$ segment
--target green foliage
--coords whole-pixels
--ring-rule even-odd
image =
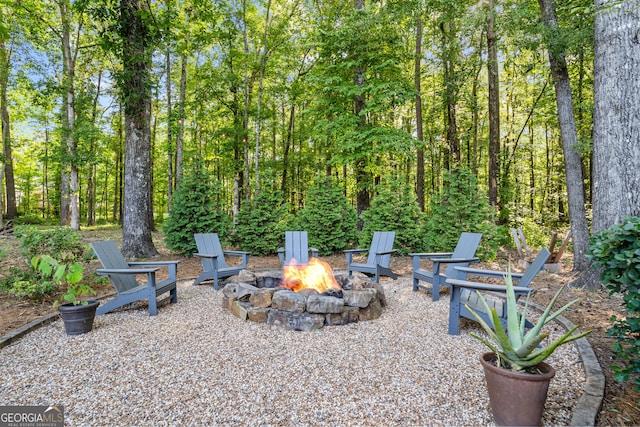
[[[356,239],[357,216],[355,210],[349,203],[344,193],[344,189],[336,184],[334,180],[330,178],[316,180],[309,189],[305,199],[305,207],[297,214],[297,228],[308,231],[309,235],[310,246],[317,248],[322,256],[346,249],[352,246]]]
[[[258,255],[273,254],[277,252],[278,247],[282,245],[289,218],[287,205],[283,201],[282,192],[277,191],[261,191],[253,200],[251,204],[243,206],[239,212],[233,240],[236,245],[243,250],[250,251],[254,254]]]
[[[375,231],[395,231],[394,249],[398,250],[398,253],[403,254],[418,250],[421,241],[420,232],[420,226],[422,222],[422,214],[417,203],[414,191],[407,185],[392,182],[387,185],[379,186],[377,195],[372,199],[370,209],[362,213],[362,218],[365,223],[359,239],[359,246],[364,247],[369,245]]]
[[[44,229],[40,229],[34,226],[15,226],[15,234],[20,242],[23,255],[30,259],[40,254],[55,254],[57,258],[63,262],[71,262],[81,260],[85,256],[86,250],[86,246],[81,243],[81,237],[79,233],[68,227],[56,227]]]
[[[31,265],[33,269],[37,271],[44,280],[51,280],[56,284],[66,286],[66,291],[62,297],[62,301],[76,305],[81,304],[86,305],[88,302],[79,300],[79,297],[90,294],[95,294],[95,291],[87,283],[82,283],[84,268],[81,264],[77,263],[64,264],[59,262],[51,256],[45,255],[40,256],[36,256],[31,259]],[[54,306],[55,308],[61,301],[55,301]]]
[[[619,293],[623,295],[624,305],[628,315],[622,318],[612,317],[614,324],[606,333],[618,341],[613,345],[614,354],[627,366],[613,366],[617,381],[626,381],[633,377],[636,389],[640,390],[640,241],[640,218],[634,217],[627,217],[619,224],[615,224],[608,229],[595,234],[591,239],[587,257],[592,260],[594,267],[602,269],[600,280],[604,283],[610,294]]]
[[[510,270],[505,280],[506,286],[507,308],[507,327],[506,332],[494,307],[490,309],[482,294],[477,292],[485,313],[491,313],[490,325],[486,322],[472,309],[467,304],[466,307],[481,325],[490,338],[488,339],[472,333],[471,335],[482,342],[497,355],[499,367],[521,372],[530,370],[545,360],[561,345],[586,336],[590,331],[573,334],[577,329],[577,325],[573,327],[562,336],[552,343],[546,346],[540,345],[550,334],[541,332],[542,327],[553,320],[578,300],[573,300],[552,314],[551,311],[564,287],[559,289],[535,325],[529,330],[525,330],[527,304],[520,313],[518,306]]]
[[[194,233],[202,233],[217,232],[221,239],[226,236],[229,220],[218,200],[219,186],[212,184],[208,175],[202,168],[196,168],[190,173],[184,175],[172,198],[172,203],[168,218],[163,227],[164,239],[167,248],[176,253],[190,255],[197,251],[194,237]]]
[[[454,248],[462,232],[481,232],[483,236],[477,255],[481,260],[494,260],[506,233],[504,229],[494,223],[495,213],[488,203],[487,196],[479,191],[476,177],[469,169],[463,168],[450,171],[445,174],[442,190],[433,196],[430,205],[430,213],[425,222],[423,248],[429,252],[449,252]]]
[[[67,264],[61,263],[49,255],[32,256],[27,270],[12,268],[9,277],[5,278],[0,286],[19,298],[27,298],[35,300],[39,300],[56,290],[58,285],[66,286],[66,291],[61,300],[75,304],[82,303],[77,297],[89,294],[95,294],[95,292],[89,285],[82,283],[84,267],[76,262]],[[56,301],[54,307],[60,302]]]

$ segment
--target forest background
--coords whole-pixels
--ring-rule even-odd
[[[116,223],[122,226],[122,252],[131,258],[157,255],[151,232],[161,225],[165,244],[174,252],[190,254],[193,232],[216,231],[230,244],[257,254],[274,254],[286,229],[308,229],[311,243],[327,255],[359,242],[367,246],[373,230],[394,230],[399,252],[450,250],[462,230],[483,232],[482,260],[491,260],[500,246],[510,245],[509,227],[522,227],[531,247],[547,246],[553,230],[572,233],[572,261],[582,285],[600,287],[586,254],[590,236],[640,212],[640,5],[637,0],[500,1],[400,0],[346,2],[333,0],[0,0],[0,113],[2,120],[0,223],[59,224],[75,229]],[[625,299],[634,330],[619,329],[621,336],[637,338],[637,271],[633,269]],[[623,240],[637,242],[638,221],[625,223]],[[629,265],[638,265],[636,252],[627,251]],[[629,398],[629,405],[637,412],[636,400]]]
[[[521,2],[383,1],[156,1],[1,1],[0,51],[3,133],[3,213],[24,222],[56,222],[73,227],[112,222],[123,223],[123,251],[131,257],[155,254],[150,231],[168,217],[173,197],[184,177],[210,186],[217,230],[229,240],[259,254],[274,250],[276,243],[261,245],[268,236],[245,237],[265,217],[271,220],[261,228],[272,234],[304,223],[309,194],[326,189],[325,212],[344,202],[344,210],[336,220],[347,224],[342,236],[325,251],[335,251],[351,244],[357,230],[389,228],[398,230],[398,247],[403,251],[448,248],[461,230],[485,231],[488,256],[509,239],[508,226],[522,226],[533,247],[546,243],[552,229],[571,227],[576,268],[584,269],[592,191],[592,145],[594,94],[594,3],[580,0],[556,4],[547,0]]]

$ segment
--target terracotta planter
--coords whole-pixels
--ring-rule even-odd
[[[66,335],[79,335],[91,331],[99,302],[95,300],[89,300],[87,305],[82,305],[64,304],[59,306],[59,311],[65,326]]]
[[[536,367],[542,373],[538,374],[519,373],[506,369],[496,367],[494,363],[497,357],[493,352],[482,354],[480,360],[484,370],[495,424],[499,426],[539,426],[543,413],[550,381],[555,375],[554,368],[543,362]]]

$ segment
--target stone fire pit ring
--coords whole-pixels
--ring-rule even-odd
[[[238,318],[298,331],[310,331],[319,329],[325,326],[334,326],[377,319],[386,305],[385,295],[382,286],[373,282],[343,275],[335,275],[337,282],[342,286],[342,290],[331,290],[321,293],[313,289],[305,289],[297,292],[285,287],[278,286],[282,281],[282,272],[253,273],[245,271],[232,283],[228,283],[222,290],[223,296],[222,307]]]

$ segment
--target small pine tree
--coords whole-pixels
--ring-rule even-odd
[[[375,231],[395,231],[394,249],[403,254],[420,249],[421,238],[419,234],[423,218],[416,200],[415,194],[409,186],[394,182],[378,187],[378,194],[372,199],[370,208],[362,214],[364,225],[360,238],[360,246],[365,247],[369,245]]]
[[[463,168],[453,170],[445,174],[443,186],[440,193],[434,195],[430,204],[430,215],[425,222],[424,233],[424,250],[432,252],[453,250],[462,232],[479,232],[484,235],[477,253],[478,258],[489,260],[495,259],[502,237],[501,228],[494,224],[495,213],[488,203],[488,198],[479,191],[476,176],[468,169]]]
[[[332,178],[328,177],[324,179],[319,179],[309,188],[304,207],[298,214],[297,221],[297,228],[308,231],[310,246],[317,248],[322,255],[327,255],[351,247],[357,239],[357,216],[355,210],[349,203],[344,193],[344,189],[336,184]]]
[[[164,240],[166,245],[171,251],[189,256],[197,251],[194,237],[194,233],[205,233],[216,232],[222,240],[225,236],[228,228],[229,220],[227,215],[217,203],[218,185],[213,184],[205,170],[198,167],[183,176],[172,198],[172,202],[167,221],[163,224]]]
[[[288,207],[283,201],[282,193],[278,191],[260,191],[250,204],[243,206],[238,214],[233,241],[243,250],[251,251],[254,255],[263,255],[276,253],[284,238],[284,233],[288,219]]]

